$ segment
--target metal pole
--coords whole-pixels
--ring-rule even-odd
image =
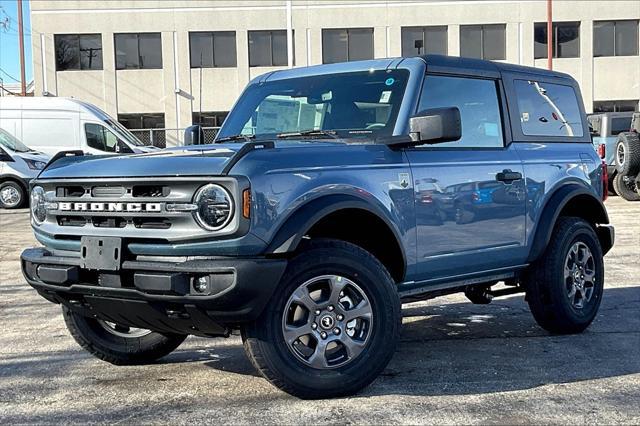
[[[20,56],[21,90],[21,96],[26,96],[26,87],[25,66],[24,43],[23,17],[22,14],[22,0],[17,0],[17,4],[19,41]]]
[[[549,71],[553,69],[553,29],[552,6],[552,0],[547,0],[547,47],[548,67]]]
[[[293,58],[294,54],[293,49],[293,39],[292,16],[292,0],[286,0],[286,9],[287,31],[287,54],[288,68],[293,68]]]

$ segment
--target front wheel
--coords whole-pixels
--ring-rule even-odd
[[[5,181],[0,184],[0,206],[1,206],[7,209],[15,209],[21,207],[26,202],[25,192],[21,185],[16,182],[12,181]]]
[[[361,248],[346,242],[331,240],[313,241],[291,261],[277,291],[266,310],[256,322],[244,328],[242,334],[246,352],[253,364],[267,380],[287,393],[303,398],[326,398],[353,394],[373,381],[389,362],[398,344],[401,321],[400,302],[395,284],[388,272],[376,258]]]
[[[101,320],[83,316],[63,306],[63,314],[67,328],[72,336],[80,346],[99,359],[117,365],[134,365],[152,362],[171,353],[186,339],[186,335],[167,335],[152,331],[124,326]]]
[[[602,299],[604,279],[604,265],[601,245],[591,225],[581,218],[569,217],[559,218],[548,246],[541,258],[534,264],[524,278],[528,302],[534,318],[541,327],[550,332],[560,334],[579,333],[586,329],[595,318]]]

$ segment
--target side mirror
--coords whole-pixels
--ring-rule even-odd
[[[414,145],[427,144],[435,144],[460,140],[462,134],[460,110],[456,107],[448,107],[446,108],[437,108],[425,110],[410,118],[409,124],[410,130],[410,137]]]
[[[204,144],[204,131],[200,125],[193,125],[185,128],[184,139],[184,145],[199,145]]]

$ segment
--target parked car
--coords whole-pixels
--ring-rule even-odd
[[[596,113],[588,115],[588,119],[594,147],[602,159],[606,162],[608,170],[609,190],[617,195],[620,195],[616,189],[613,183],[618,173],[616,169],[615,154],[618,135],[623,132],[628,132],[631,127],[631,119],[634,112],[606,112],[602,113]]]
[[[83,348],[102,360],[121,365],[155,361],[175,350],[187,336],[224,337],[239,329],[248,357],[264,377],[280,389],[302,398],[321,398],[352,394],[374,381],[400,346],[401,303],[465,291],[473,303],[487,303],[494,297],[523,292],[538,325],[554,334],[582,333],[594,319],[604,294],[604,256],[614,244],[614,232],[602,201],[607,195],[606,169],[593,148],[577,81],[564,73],[480,60],[429,55],[421,57],[370,60],[281,70],[258,77],[249,84],[223,124],[214,145],[194,145],[152,154],[110,157],[68,156],[51,163],[32,184],[31,210],[34,234],[44,247],[24,250],[21,264],[26,281],[46,299],[60,305],[69,332]],[[450,201],[439,193],[471,182],[487,216],[463,225],[438,214]],[[493,288],[501,280],[506,288]],[[201,132],[189,131],[196,140]]]
[[[640,112],[633,114],[632,122],[628,131],[620,133],[617,138],[617,142],[615,148],[615,160],[616,174],[614,178],[613,185],[616,191],[620,196],[629,201],[640,201]]]
[[[27,204],[29,187],[29,181],[37,176],[49,160],[49,156],[35,151],[28,147],[4,129],[0,128],[0,206],[4,208],[11,209],[19,208]]]
[[[32,148],[52,156],[62,151],[81,150],[88,154],[100,155],[111,154],[142,153],[154,151],[159,148],[145,145],[122,125],[94,105],[73,98],[41,97],[5,97],[0,104],[0,126]]]

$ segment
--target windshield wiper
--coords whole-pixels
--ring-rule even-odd
[[[249,142],[254,139],[255,139],[255,135],[248,135],[236,134],[238,135],[233,135],[225,137],[218,139],[215,140],[214,143],[221,143],[231,141],[243,140],[247,142]]]
[[[293,132],[276,134],[277,138],[305,137],[306,136],[329,136],[334,139],[338,139],[337,132],[332,130],[306,130],[308,131]]]

